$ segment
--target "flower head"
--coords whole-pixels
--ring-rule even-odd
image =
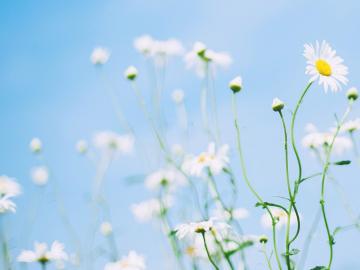
[[[133,66],[129,66],[125,71],[124,74],[125,78],[127,78],[129,80],[135,80],[138,74],[138,72],[137,68]]]
[[[101,223],[100,227],[100,231],[102,235],[106,237],[112,234],[113,229],[111,223],[109,222],[105,222]]]
[[[88,148],[88,143],[84,140],[79,140],[76,144],[75,149],[76,147],[76,151],[80,154],[85,154],[87,152]]]
[[[37,166],[39,167],[34,167],[31,171],[31,177],[33,181],[36,185],[42,186],[47,184],[49,176],[49,173],[47,167],[43,166]]]
[[[229,88],[234,92],[232,93],[237,93],[237,92],[241,91],[242,87],[242,78],[239,76],[236,77],[232,80],[229,82]]]
[[[173,91],[171,96],[173,101],[177,104],[181,104],[183,102],[184,98],[185,95],[183,90],[179,89],[177,89]]]
[[[197,222],[186,223],[178,225],[175,229],[178,239],[182,239],[188,236],[193,236],[197,234],[203,234],[211,231],[221,239],[226,235],[228,235],[231,230],[231,227],[226,223],[221,221],[216,218],[213,217],[208,220]]]
[[[141,222],[146,222],[151,220],[154,218],[160,217],[163,213],[165,211],[173,204],[173,201],[171,197],[167,197],[161,201],[157,199],[152,199],[135,204],[131,205],[131,210],[133,213],[136,219]]]
[[[95,134],[93,139],[94,145],[97,148],[105,153],[113,153],[128,154],[132,152],[134,145],[134,138],[133,136],[128,134],[122,135],[120,135],[114,132],[110,131],[102,131]]]
[[[347,92],[347,97],[350,101],[351,100],[355,101],[358,97],[359,93],[358,95],[358,90],[354,87],[350,88]]]
[[[340,129],[341,132],[354,132],[360,129],[360,118],[355,118],[357,119],[350,120],[344,123],[343,124]]]
[[[96,47],[92,52],[90,58],[91,62],[95,65],[102,65],[106,63],[109,59],[110,55],[110,53],[106,48],[100,47]]]
[[[209,169],[211,173],[215,175],[219,174],[222,170],[228,166],[229,160],[228,154],[229,146],[225,144],[216,150],[215,143],[210,143],[206,152],[203,152],[196,156],[192,155],[187,156],[184,161],[182,165],[183,170],[188,174],[193,176],[197,176],[199,177],[203,175],[205,169]]]
[[[52,244],[50,249],[49,249],[47,244],[45,243],[41,243],[35,242],[34,246],[34,250],[25,250],[21,252],[17,259],[20,262],[28,263],[37,262],[43,264],[54,261],[54,262],[59,261],[65,261],[69,258],[67,254],[64,250],[64,245],[58,241],[54,241]]]
[[[287,223],[288,214],[283,210],[278,208],[273,207],[269,209],[276,222],[276,227],[279,229]],[[261,221],[262,225],[266,228],[271,228],[272,226],[272,220],[270,215],[267,211],[266,214],[265,212],[261,218]],[[292,212],[290,216],[290,223],[291,225],[295,224],[297,220],[296,216],[294,212]]]
[[[315,46],[312,44],[304,44],[304,56],[307,60],[306,72],[305,73],[311,75],[310,81],[312,82],[319,79],[319,85],[323,85],[326,93],[329,87],[331,91],[336,92],[341,88],[341,84],[345,85],[348,81],[346,76],[348,73],[348,69],[343,63],[343,59],[336,55],[336,51],[332,49],[326,41],[322,41],[321,45],[317,40]]]
[[[21,193],[21,189],[20,185],[16,182],[16,180],[5,175],[1,175],[3,176],[0,176],[0,199],[1,197],[5,197],[9,198],[17,196]]]
[[[277,98],[274,98],[272,103],[272,107],[273,111],[277,112],[281,111],[284,107],[285,106],[284,102]]]
[[[161,169],[152,173],[146,177],[145,181],[145,185],[148,189],[153,190],[161,188],[161,187],[168,188],[171,190],[175,189],[177,187],[185,185],[187,183],[186,179],[183,174],[182,174],[177,170],[173,168],[169,168],[167,169]]]
[[[11,200],[10,200],[8,196],[5,196],[0,198],[0,214],[5,214],[3,213],[11,212],[15,213],[16,211],[16,204]]]
[[[34,153],[38,153],[42,151],[42,143],[40,139],[38,138],[33,138],[30,142],[29,146],[31,151]]]
[[[134,251],[130,251],[128,255],[123,257],[118,261],[109,263],[106,264],[104,270],[145,270],[146,268],[145,261],[144,257],[138,254]]]

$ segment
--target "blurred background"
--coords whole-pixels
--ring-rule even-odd
[[[304,73],[303,44],[317,40],[328,40],[349,67],[350,86],[358,86],[360,82],[360,39],[358,35],[360,1],[288,1],[284,0],[262,1],[211,0],[189,1],[139,1],[35,1],[29,1],[2,1],[0,6],[0,121],[2,129],[0,133],[0,173],[17,178],[23,187],[23,195],[16,200],[18,207],[17,214],[7,216],[6,227],[10,236],[12,254],[17,255],[22,248],[31,248],[34,241],[63,241],[69,253],[74,250],[73,244],[59,216],[51,183],[55,181],[70,221],[82,240],[90,219],[89,198],[95,171],[91,163],[75,151],[75,144],[80,139],[91,140],[94,133],[103,129],[123,133],[107,90],[109,87],[118,95],[123,112],[151,153],[156,146],[128,83],[123,77],[123,70],[131,64],[139,68],[139,84],[146,93],[148,80],[146,62],[133,48],[133,39],[146,33],[158,39],[178,38],[189,51],[195,41],[202,41],[215,50],[229,52],[235,61],[227,71],[219,70],[216,75],[216,91],[218,98],[222,141],[232,147],[231,154],[235,157],[234,143],[235,135],[232,124],[230,94],[227,83],[238,74],[243,77],[244,86],[239,99],[239,113],[243,144],[249,174],[259,192],[269,200],[286,195],[283,164],[282,133],[279,118],[271,109],[272,98],[279,97],[292,109],[309,78]],[[139,224],[129,210],[130,205],[151,196],[142,185],[130,184],[126,179],[135,176],[139,179],[162,165],[158,158],[144,163],[141,147],[132,156],[118,159],[113,163],[106,179],[106,192],[109,201],[120,254],[126,254],[131,248],[145,255],[149,269],[170,269],[163,261],[168,251],[167,243],[156,225]],[[178,124],[170,93],[177,88],[184,89],[189,120],[195,127],[200,114],[198,107],[201,82],[192,71],[186,70],[182,58],[178,57],[170,60],[166,75],[163,107],[169,129],[168,138],[171,143],[182,143],[183,136],[175,129]],[[309,93],[300,111],[296,128],[299,144],[307,123],[312,122],[324,131],[335,123],[334,113],[341,115],[346,107],[345,91],[325,94],[322,88],[316,85]],[[360,270],[360,231],[350,230],[337,235],[333,269]],[[300,250],[319,205],[320,181],[314,180],[303,185],[298,201],[303,218],[302,235],[295,245]],[[349,166],[338,167],[332,170],[352,208],[358,211],[360,204],[358,193],[360,165],[355,161]],[[242,182],[238,206],[249,208],[251,216],[242,222],[245,232],[251,234],[271,234],[259,224],[262,210],[254,207],[255,201]],[[331,228],[351,224],[349,218],[342,205],[342,199],[330,183],[327,198]],[[306,269],[323,264],[327,259],[327,245],[323,227],[321,226],[311,246]],[[30,169],[44,162],[50,169],[49,185],[44,188],[35,187],[30,178]],[[92,51],[96,46],[103,46],[111,51],[110,61],[99,70],[88,60]],[[208,140],[196,132],[184,145],[187,151],[195,153],[207,148]],[[29,142],[34,136],[43,140],[45,161],[38,161],[29,150]],[[304,174],[309,175],[320,170],[316,161],[306,149],[301,148],[301,155],[304,159]],[[263,261],[252,259],[252,269],[263,269]],[[355,104],[351,119],[360,116],[360,105]],[[95,269],[102,269],[105,260],[99,259]],[[349,152],[340,159],[353,159],[353,154]],[[263,258],[254,249],[254,258]],[[288,109],[284,115],[288,120],[291,114]],[[238,173],[236,158],[233,166]]]

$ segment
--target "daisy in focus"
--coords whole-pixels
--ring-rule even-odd
[[[17,258],[18,262],[29,263],[37,262],[43,265],[46,265],[47,263],[54,262],[56,263],[61,262],[68,260],[68,256],[66,252],[64,250],[64,245],[58,241],[54,241],[49,249],[47,244],[45,243],[41,243],[35,242],[34,246],[34,250],[23,250]]]
[[[307,60],[307,64],[305,73],[311,76],[310,82],[319,81],[319,85],[323,85],[325,91],[326,93],[330,87],[330,91],[336,92],[341,89],[341,84],[346,85],[348,81],[347,76],[348,72],[348,68],[343,64],[343,59],[336,55],[336,51],[332,49],[330,45],[326,41],[322,41],[321,45],[317,40],[315,45],[311,44],[304,44],[304,51],[303,55]]]
[[[130,251],[128,255],[123,257],[118,261],[109,263],[106,264],[104,270],[146,270],[145,258],[134,251]]]
[[[218,149],[216,149],[215,143],[211,142],[208,146],[207,152],[203,152],[196,156],[192,155],[186,156],[181,168],[185,171],[184,172],[192,176],[202,177],[204,173],[204,169],[208,169],[214,176],[220,173],[228,166],[229,162],[229,158],[228,154],[229,150],[229,146],[227,144],[223,145]]]

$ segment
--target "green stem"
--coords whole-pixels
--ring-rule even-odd
[[[272,267],[270,259],[267,254],[266,247],[266,245],[264,244],[262,244],[262,253],[264,254],[267,264],[267,265],[269,269],[270,270],[272,270]]]
[[[216,264],[212,258],[208,249],[208,246],[206,241],[205,234],[204,232],[201,233],[203,240],[204,245],[206,252],[207,256],[210,262],[216,270],[220,270],[220,269]]]
[[[276,221],[270,209],[268,208],[266,208],[267,211],[271,218],[272,222],[272,231],[273,245],[275,256],[279,269],[280,270],[282,270],[282,267],[280,259],[278,253],[277,245],[276,234]]]
[[[223,246],[219,240],[217,238],[214,231],[212,231],[212,234],[214,238],[216,243],[219,247],[221,251],[231,270],[234,270],[235,269],[231,260],[229,256],[225,251]]]
[[[329,250],[329,256],[328,267],[326,267],[330,270],[332,264],[333,256],[333,252],[334,238],[330,231],[329,225],[326,213],[325,206],[325,181],[326,177],[330,164],[330,159],[333,147],[337,136],[343,124],[351,110],[353,101],[351,99],[347,108],[341,120],[338,124],[330,144],[326,153],[325,162],[322,175],[321,187],[320,202],[322,214],[328,238]]]

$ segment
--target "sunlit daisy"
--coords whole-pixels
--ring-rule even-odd
[[[143,256],[138,254],[134,251],[130,251],[128,255],[121,258],[119,261],[113,262],[106,264],[104,270],[145,270],[146,268],[145,260]]]
[[[225,144],[218,149],[217,150],[214,143],[210,143],[206,152],[203,152],[196,156],[192,155],[187,156],[184,161],[182,167],[185,172],[190,175],[199,177],[204,175],[204,169],[208,168],[213,175],[219,174],[222,170],[228,166],[229,160],[228,154],[229,146]]]
[[[348,69],[343,63],[343,59],[336,55],[336,51],[332,49],[326,41],[322,41],[321,45],[317,40],[315,45],[311,44],[304,44],[304,56],[307,60],[306,72],[305,73],[311,75],[310,81],[319,81],[319,85],[323,85],[325,92],[327,92],[329,87],[331,91],[336,92],[341,88],[341,84],[347,84],[348,80],[346,76],[348,73]]]

